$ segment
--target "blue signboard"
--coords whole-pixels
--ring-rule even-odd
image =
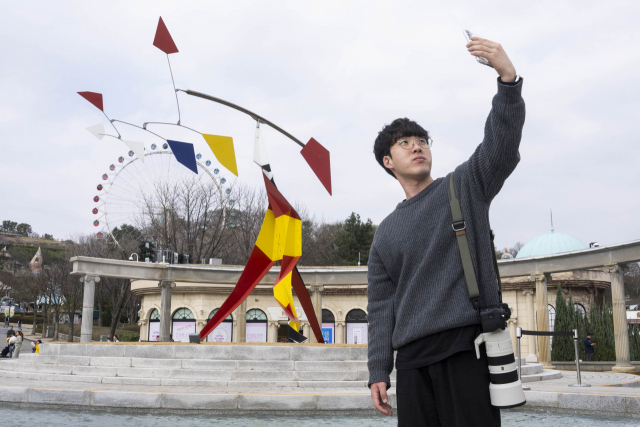
[[[326,343],[333,343],[333,328],[322,328],[322,334],[323,338]]]

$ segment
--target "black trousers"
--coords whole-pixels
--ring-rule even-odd
[[[472,427],[497,427],[501,425],[500,410],[490,404],[489,386],[490,380],[486,353],[482,345],[480,359],[476,358],[475,350],[459,352],[439,362],[420,368],[397,371],[397,385],[396,389],[398,422],[398,427]]]

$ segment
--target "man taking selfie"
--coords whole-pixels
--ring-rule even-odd
[[[480,360],[476,356],[473,340],[482,333],[478,310],[499,306],[500,300],[494,267],[489,221],[490,204],[520,160],[518,151],[525,119],[525,105],[521,96],[522,80],[500,44],[473,36],[467,46],[471,55],[486,58],[498,74],[498,90],[485,125],[483,140],[469,159],[455,169],[455,186],[465,222],[466,234],[480,294],[477,308],[470,300],[452,218],[448,189],[448,177],[434,180],[431,175],[432,158],[430,134],[415,122],[405,118],[395,120],[380,131],[374,145],[375,160],[402,185],[406,197],[380,225],[375,234],[368,263],[369,385],[375,406],[381,414],[392,415],[387,394],[396,351],[398,423],[399,427],[416,426],[500,426],[500,412],[490,402],[488,361],[483,345]]]

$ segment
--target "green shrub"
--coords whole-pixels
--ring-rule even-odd
[[[630,357],[632,361],[640,361],[640,330],[637,324],[629,324],[628,329],[630,349]]]
[[[137,342],[140,340],[140,336],[138,334],[128,333],[124,333],[126,334],[122,334],[118,335],[118,337],[119,341],[126,342]]]

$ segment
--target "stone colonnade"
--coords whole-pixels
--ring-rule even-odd
[[[602,267],[603,271],[609,274],[612,294],[616,363],[613,368],[613,372],[632,372],[636,369],[631,365],[626,314],[624,286],[624,273],[627,267],[622,264],[615,264]],[[513,319],[508,324],[514,347],[517,353],[515,330],[517,324],[524,329],[543,331],[550,331],[549,321],[547,284],[551,279],[549,274],[537,274],[530,277],[530,281],[535,281],[535,293],[537,310],[535,310],[533,300],[534,292],[531,288],[522,291],[526,300],[526,314],[527,320],[526,324],[518,319]],[[555,369],[551,362],[551,341],[549,337],[527,335],[522,337],[522,340],[528,340],[528,353],[526,357],[527,362],[537,362],[542,363],[545,369]]]
[[[605,265],[601,271],[609,275],[612,293],[616,352],[616,364],[613,369],[618,372],[626,372],[634,370],[630,363],[630,357],[624,294],[623,276],[626,267],[622,264]],[[515,292],[525,296],[526,313],[521,306],[515,320],[508,323],[511,330],[520,325],[523,329],[549,331],[547,283],[550,279],[548,274],[536,274],[530,279],[535,281],[535,301],[538,308],[537,313],[534,307],[534,289],[526,289]],[[99,276],[86,274],[82,279],[84,286],[83,313],[81,332],[81,342],[90,342],[92,337],[93,314],[95,290],[95,284],[100,282]],[[168,341],[171,325],[171,295],[176,283],[162,281],[157,286],[161,288],[161,315],[160,340]],[[549,337],[527,336],[525,343],[528,343],[527,361],[539,361],[547,368],[551,367]],[[234,320],[234,342],[244,342],[246,335],[246,314],[247,304],[245,300],[237,309]],[[315,283],[308,286],[315,309],[315,315],[319,324],[322,324],[322,309],[324,285],[320,283]],[[346,342],[346,328],[345,321],[336,317],[335,326],[335,343],[342,343]],[[277,342],[277,320],[269,320],[268,325],[267,341]],[[311,332],[308,321],[303,321],[304,335],[309,337],[311,342],[315,342],[315,338]],[[536,357],[536,340],[538,349]],[[509,331],[513,336],[515,331]],[[516,308],[518,304],[515,300]]]

